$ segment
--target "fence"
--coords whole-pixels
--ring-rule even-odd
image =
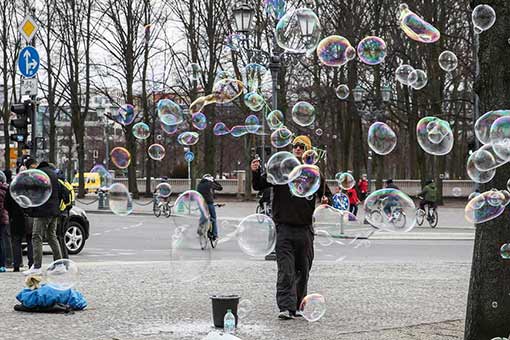
[[[467,180],[443,180],[443,197],[467,197],[474,189],[475,184],[471,181]],[[216,193],[221,194],[244,194],[244,176],[237,179],[220,179],[216,181],[223,186],[223,191]],[[188,179],[170,179],[166,180],[158,179],[151,180],[151,193],[159,183],[166,182],[170,184],[174,193],[181,193],[189,189],[189,183]],[[394,180],[394,183],[404,192],[409,195],[415,195],[421,191],[421,184],[420,180]],[[137,181],[138,191],[145,192],[145,179],[140,177]],[[337,185],[336,180],[328,179],[327,184],[333,193]],[[116,178],[113,182],[121,183],[127,186],[128,182],[127,178]],[[371,180],[371,191],[375,190],[375,180]],[[200,180],[198,178],[193,188],[194,189]]]

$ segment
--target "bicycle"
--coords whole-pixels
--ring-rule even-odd
[[[369,220],[373,221],[374,224],[383,224],[385,219],[396,228],[400,229],[406,227],[406,215],[402,208],[398,206],[394,207],[390,206],[385,209],[383,206],[383,200],[377,203],[376,209],[372,210],[368,213],[369,217]],[[390,208],[390,213],[386,212],[387,208]]]
[[[430,204],[426,204],[425,207],[426,211],[422,209],[418,208],[416,212],[416,219],[418,226],[422,226],[426,217],[427,221],[429,224],[431,228],[435,228],[437,226],[438,222],[438,215],[437,208],[434,206],[431,207]]]
[[[200,245],[202,250],[206,250],[208,243],[210,243],[212,248],[216,248],[218,241],[218,239],[214,237],[212,233],[213,229],[213,219],[209,218],[206,222],[200,223],[197,231],[199,238]],[[222,207],[226,205],[224,204],[214,204],[214,206],[218,207]]]
[[[155,195],[153,201],[154,201],[153,206],[153,212],[156,217],[160,217],[163,213],[167,218],[171,216],[173,204],[172,206],[169,201],[163,200]]]

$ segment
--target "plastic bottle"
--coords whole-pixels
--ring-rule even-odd
[[[224,317],[224,333],[231,334],[233,334],[235,330],[235,317],[232,312],[231,309],[228,309],[227,312]]]

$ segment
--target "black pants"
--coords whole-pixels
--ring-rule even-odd
[[[60,247],[62,256],[62,258],[66,259],[70,258],[69,257],[67,249],[65,242],[65,233],[67,228],[67,224],[69,219],[68,213],[63,215],[59,216],[58,220],[57,233],[57,238],[59,242]]]
[[[357,216],[358,208],[359,207],[355,204],[353,204],[349,206],[349,212],[350,212],[355,216]]]
[[[17,269],[21,267],[23,263],[22,254],[22,242],[24,237],[27,244],[27,249],[28,267],[32,266],[33,262],[33,255],[32,238],[32,234],[21,235],[23,234],[12,233],[13,261],[13,267]]]
[[[311,269],[314,256],[314,251],[313,244],[314,238],[312,226],[295,226],[283,224],[278,224],[277,229],[276,256],[278,268],[277,289],[276,297],[278,306],[281,311],[287,311],[294,312],[299,309],[299,306],[302,300],[306,295],[310,269]]]

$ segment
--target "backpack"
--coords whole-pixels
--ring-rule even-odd
[[[64,180],[58,179],[61,193],[59,209],[62,213],[63,212],[70,209],[75,203],[75,194],[72,185],[68,182]]]

